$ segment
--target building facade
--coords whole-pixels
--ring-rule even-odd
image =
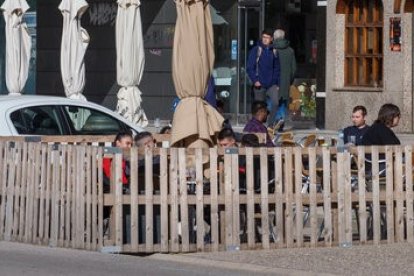
[[[281,28],[285,30],[291,46],[295,50],[298,67],[296,76],[297,84],[305,81],[316,85],[318,92],[325,92],[325,26],[326,1],[314,0],[251,0],[247,1],[231,0],[210,0],[213,26],[216,58],[213,75],[215,79],[217,97],[224,102],[225,112],[237,120],[250,113],[251,93],[250,82],[245,73],[247,54],[260,37],[263,27]],[[141,0],[141,10],[146,61],[144,74],[139,88],[143,93],[143,107],[150,119],[160,118],[168,120],[172,118],[175,93],[171,71],[172,49],[176,16],[175,3],[171,0]],[[89,7],[82,18],[82,25],[88,32],[91,39],[85,56],[86,80],[84,94],[90,100],[115,110],[117,100],[116,95],[119,88],[116,81],[115,24],[117,5],[115,0],[88,0]],[[60,46],[62,30],[62,17],[58,8],[60,0],[45,0],[39,1],[31,0],[32,10],[37,18],[34,35],[35,40],[33,76],[24,92],[42,95],[52,95],[65,96],[60,73]],[[4,39],[0,43],[0,93],[7,93],[4,82]],[[317,93],[320,97],[316,99],[318,111],[316,119],[323,128],[324,121],[324,93]],[[0,22],[0,36],[4,37],[4,23]]]
[[[386,103],[393,103],[401,108],[402,116],[397,132],[413,132],[413,61],[412,57],[413,47],[413,19],[412,15],[413,5],[413,0],[363,0],[359,1],[347,0],[327,1],[326,84],[326,127],[330,129],[338,129],[349,123],[352,109],[355,105],[364,105],[368,108],[369,123],[375,120],[380,106]]]

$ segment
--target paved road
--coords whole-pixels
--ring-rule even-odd
[[[25,275],[29,276],[84,275],[94,275],[99,276],[114,275],[118,276],[125,275],[155,275],[159,276],[166,275],[178,276],[195,275],[266,275],[275,274],[276,271],[265,268],[246,265],[241,267],[237,264],[228,263],[215,266],[214,261],[202,262],[198,263],[193,261],[187,262],[178,256],[168,259],[168,256],[156,255],[149,257],[143,257],[119,255],[112,255],[94,252],[66,249],[60,249],[6,242],[0,242],[0,276],[20,276]],[[285,270],[281,270],[276,275],[286,275]]]
[[[114,275],[178,275],[182,276],[191,275],[329,275],[414,275],[414,247],[411,243],[375,246],[355,246],[351,248],[318,248],[288,249],[208,253],[201,253],[178,255],[167,255],[157,254],[147,257],[143,257],[119,255],[111,255],[100,253],[66,249],[59,249],[5,242],[0,242],[0,276],[40,275],[44,276],[55,275],[95,275],[99,276]]]

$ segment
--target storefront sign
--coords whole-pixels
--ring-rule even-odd
[[[400,52],[401,50],[401,18],[399,17],[391,17],[390,20],[390,50]]]

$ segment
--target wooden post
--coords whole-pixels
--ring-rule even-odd
[[[285,213],[286,233],[286,242],[287,248],[293,247],[293,194],[292,187],[293,189],[292,180],[292,151],[289,147],[284,149],[285,163],[285,167],[284,171],[285,179],[284,183],[285,185],[285,192],[286,206]]]
[[[180,191],[180,201],[181,223],[181,232],[182,248],[182,252],[187,252],[190,250],[189,243],[189,226],[188,207],[187,190],[186,167],[186,155],[185,148],[178,149],[179,159],[179,169]]]
[[[324,230],[323,230],[325,246],[332,247],[332,232],[333,234],[332,228],[331,197],[331,166],[330,168],[331,161],[331,157],[329,148],[324,147],[323,150],[323,188],[324,210]]]
[[[239,247],[240,245],[240,208],[239,193],[240,195],[239,186],[239,155],[237,154],[233,154],[231,155],[232,161],[232,172],[231,170],[232,178],[232,199],[233,205],[232,207],[233,225],[232,229],[233,233],[233,245]]]
[[[295,175],[295,198],[296,210],[295,214],[296,224],[296,244],[298,248],[303,247],[303,214],[302,191],[303,185],[302,172],[303,168],[302,157],[302,153],[301,148],[295,147],[294,151],[295,163],[294,169]]]
[[[146,253],[150,253],[154,251],[154,247],[153,242],[154,238],[153,234],[154,230],[153,223],[153,195],[154,191],[153,180],[153,153],[152,149],[146,148],[145,151],[145,200],[146,208],[145,206],[146,236]]]
[[[309,158],[309,164],[310,186],[310,214],[311,236],[311,245],[312,247],[316,247],[318,240],[318,220],[317,215],[316,192],[317,188],[316,163],[316,151],[315,147],[310,147],[308,148]]]
[[[224,171],[225,185],[224,189],[225,199],[225,241],[226,249],[233,245],[233,222],[232,215],[233,217],[232,206],[232,160],[230,154],[224,154]]]
[[[160,148],[160,187],[161,205],[160,209],[161,231],[161,251],[166,253],[169,251],[168,232],[168,153],[166,148]]]
[[[413,167],[412,160],[413,153],[412,146],[405,146],[405,170],[406,204],[406,220],[407,236],[407,240],[410,244],[414,242],[414,224],[413,203],[413,184],[412,165]]]
[[[19,235],[18,239],[21,243],[22,242],[24,241],[25,229],[25,208],[27,201],[26,197],[27,185],[27,172],[28,150],[28,143],[23,143],[23,151],[21,165],[22,174],[21,175],[21,181],[20,198],[19,225]],[[2,150],[1,146],[5,146],[3,145],[5,144],[0,142],[0,152],[1,154],[3,152],[4,148]],[[0,157],[0,163],[1,165],[5,161],[1,159],[3,157]],[[0,173],[0,182],[1,180],[1,171]]]
[[[196,214],[197,236],[197,251],[204,251],[204,238],[205,234],[204,223],[204,213],[203,190],[203,158],[202,149],[198,148],[195,153],[196,171]]]
[[[345,242],[345,215],[344,210],[345,212],[344,199],[344,176],[345,178],[344,171],[344,153],[337,153],[337,173],[338,203],[338,238],[339,244],[341,244]]]
[[[378,245],[380,241],[381,237],[380,226],[381,222],[380,217],[380,212],[379,189],[379,165],[378,148],[377,146],[373,146],[371,147],[372,157],[372,178],[373,200],[373,228],[374,238],[373,236],[374,245]]]
[[[282,149],[278,147],[274,149],[275,157],[275,183],[276,205],[276,221],[277,235],[278,239],[277,244],[278,247],[284,247],[284,227],[283,204],[283,197],[284,199],[283,190],[283,184],[282,155]]]
[[[403,185],[403,165],[402,150],[401,146],[395,146],[395,186],[394,184],[395,194],[396,207],[395,214],[395,231],[397,242],[401,242],[404,241],[404,208]],[[389,234],[387,231],[387,237]],[[388,205],[387,208],[388,211]],[[406,205],[409,206],[411,205]]]
[[[260,151],[260,164],[261,170],[260,168],[261,180],[261,213],[262,239],[262,243],[263,249],[270,249],[269,238],[269,219],[268,188],[268,162],[267,149],[261,146]]]
[[[360,242],[364,245],[367,241],[367,216],[366,197],[365,190],[366,192],[365,171],[365,147],[358,147],[358,162],[357,166],[358,170],[358,185],[359,207],[359,212],[358,210],[359,218],[359,234]]]
[[[179,252],[179,240],[177,228],[178,226],[178,188],[177,183],[178,185],[177,170],[178,154],[176,148],[170,148],[170,179],[169,183],[170,191],[170,205],[171,203],[170,218],[171,246],[171,252]]]
[[[253,148],[249,147],[246,150],[246,177],[247,199],[247,209],[246,213],[247,219],[247,229],[248,249],[255,249],[255,230],[254,205],[254,163]]]
[[[216,148],[210,148],[210,184],[211,206],[211,233],[212,251],[215,252],[219,250],[219,228],[218,221],[219,223],[218,208],[218,174],[217,161],[218,157]]]
[[[393,163],[393,152],[392,147],[386,145],[386,203],[386,217],[387,239],[388,244],[394,243],[394,194],[393,196],[394,190],[394,176],[393,172],[394,168]]]

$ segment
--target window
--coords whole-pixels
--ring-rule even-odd
[[[55,106],[38,106],[34,107],[28,107],[15,111],[11,113],[10,118],[18,134],[31,135],[62,135],[66,134],[59,115],[59,109]]]
[[[128,127],[123,123],[114,118],[109,115],[96,110],[84,107],[70,106],[64,106],[64,110],[70,119],[71,127],[75,134],[80,135],[105,135],[116,134],[121,131],[125,131]]]
[[[381,0],[339,0],[337,7],[337,13],[345,14],[345,73],[344,80],[345,86],[356,86],[379,87],[383,87],[383,6]]]

